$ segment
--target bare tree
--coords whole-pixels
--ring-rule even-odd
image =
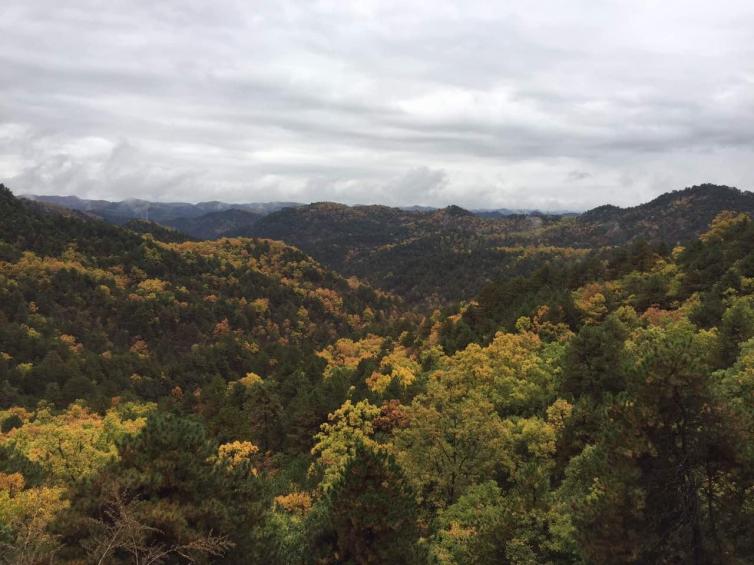
[[[216,536],[210,533],[183,544],[168,545],[152,542],[149,538],[161,530],[143,523],[132,512],[137,499],[128,499],[122,491],[116,489],[109,498],[104,520],[93,520],[93,530],[97,532],[86,546],[87,552],[93,563],[100,565],[110,562],[117,553],[129,555],[135,565],[156,565],[162,563],[170,556],[179,556],[192,564],[202,557],[210,556],[219,557],[234,545],[226,536]]]

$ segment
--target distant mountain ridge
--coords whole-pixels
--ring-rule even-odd
[[[708,183],[665,193],[650,201],[634,207],[622,208],[610,205],[597,207],[578,216],[576,221],[577,229],[555,230],[550,235],[552,241],[564,238],[573,245],[617,245],[640,239],[651,241],[663,241],[669,244],[681,243],[696,238],[706,229],[717,214],[725,210],[754,214],[754,193],[727,186]]]
[[[475,214],[456,206],[438,210],[417,212],[382,206],[348,206],[332,203],[316,203],[301,207],[284,209],[268,215],[235,234],[278,239],[298,247],[322,263],[344,274],[353,274],[407,298],[437,304],[462,298],[480,289],[485,283],[500,277],[526,273],[533,252],[566,255],[574,249],[588,250],[625,244],[638,240],[673,245],[694,239],[705,230],[716,215],[725,210],[754,214],[754,194],[730,187],[706,184],[668,193],[636,207],[624,208],[608,205],[599,207],[579,215],[516,214],[503,216]]]
[[[125,223],[132,219],[150,220],[158,223],[186,218],[196,218],[207,214],[233,210],[241,210],[256,214],[261,216],[288,207],[302,206],[302,204],[294,202],[231,203],[216,201],[209,201],[196,203],[174,202],[157,202],[138,199],[131,199],[116,201],[83,199],[75,196],[35,195],[28,194],[21,196],[27,199],[51,204],[92,214],[103,218],[112,223]]]
[[[199,239],[214,239],[229,235],[236,235],[250,232],[253,225],[261,218],[269,214],[288,208],[300,208],[308,205],[293,202],[230,203],[217,201],[200,202],[195,204],[182,202],[157,202],[138,199],[128,199],[121,201],[112,201],[97,199],[84,199],[74,196],[38,195],[22,195],[27,199],[93,215],[117,225],[123,225],[133,220],[153,222],[175,229],[189,236]],[[518,215],[547,215],[535,210],[489,209],[467,210],[452,204],[444,210],[452,210],[455,215],[472,215],[489,218],[500,218]],[[435,207],[415,205],[395,208],[393,209],[414,214],[431,214],[443,209]],[[350,206],[338,204],[347,208],[361,209],[363,205]],[[373,205],[372,210],[391,207]]]
[[[673,245],[694,239],[705,230],[716,215],[725,210],[754,214],[754,194],[731,187],[704,184],[667,193],[639,206],[624,208],[606,204],[580,214],[505,214],[501,211],[470,211],[457,206],[443,208],[415,207],[401,208],[378,205],[347,205],[331,202],[286,206],[281,203],[249,205],[249,209],[223,208],[227,204],[215,202],[196,204],[155,204],[142,201],[114,203],[62,197],[37,198],[61,206],[76,207],[77,213],[93,215],[114,223],[126,223],[125,214],[145,213],[149,205],[149,220],[197,239],[216,239],[222,237],[262,237],[281,241],[299,248],[326,266],[347,276],[355,275],[408,300],[440,305],[471,296],[489,282],[498,278],[526,274],[536,254],[548,254],[555,257],[643,240]],[[160,232],[154,225],[138,224],[136,230],[158,234],[163,238],[176,238],[179,234]]]

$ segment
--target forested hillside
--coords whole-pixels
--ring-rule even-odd
[[[565,241],[574,246],[616,245],[638,240],[667,243],[672,245],[694,239],[703,232],[716,215],[724,211],[734,211],[754,214],[754,193],[726,186],[704,184],[666,193],[647,203],[629,208],[620,208],[613,206],[602,206],[586,212],[577,217],[574,222],[565,221],[545,231],[542,237],[549,241]]]
[[[637,209],[593,211],[586,219],[514,217],[502,225],[455,208],[419,214],[386,208],[349,208],[326,204],[279,212],[256,222],[277,240],[294,231],[318,262],[292,246],[275,240],[237,237],[198,242],[147,223],[121,227],[17,199],[3,186],[0,201],[0,563],[430,563],[453,564],[750,563],[754,558],[754,223],[747,213],[718,211],[719,202],[696,196],[722,192],[704,188],[678,193],[645,209],[653,222],[669,224],[672,241],[630,233],[627,221]],[[345,278],[330,268],[361,274],[422,304],[418,308],[357,278]],[[593,225],[616,224],[627,234],[611,240]],[[689,217],[696,204],[709,209],[710,219],[702,229],[704,215]],[[587,236],[583,241],[559,239],[566,230]],[[457,306],[447,302],[466,291],[470,299]]]
[[[514,234],[532,232],[549,223],[557,222],[557,218],[544,216],[511,216],[497,220],[486,219],[454,206],[431,212],[414,212],[382,206],[347,206],[330,203],[320,203],[298,208],[288,208],[262,218],[242,234],[268,237],[285,241],[297,246],[333,269],[358,276],[413,303],[420,302],[434,306],[473,296],[483,284],[506,272],[526,272],[530,261],[520,247],[506,245],[517,240]],[[559,256],[569,251],[548,247],[535,251],[540,254]],[[439,270],[444,276],[436,276]]]
[[[754,213],[754,194],[733,188],[706,184],[668,193],[642,205],[624,209],[613,206],[602,206],[579,215],[515,214],[472,212],[453,206],[442,209],[405,209],[382,206],[349,206],[333,203],[316,203],[305,206],[265,205],[235,205],[220,203],[183,204],[135,203],[112,203],[50,197],[37,197],[50,202],[92,212],[122,224],[119,214],[131,214],[142,219],[148,207],[154,208],[152,219],[197,239],[214,239],[222,237],[253,236],[283,241],[299,248],[324,265],[346,277],[356,276],[425,310],[473,298],[487,284],[499,279],[530,275],[545,262],[565,265],[588,250],[640,241],[671,246],[697,238],[717,214],[725,210]],[[201,214],[210,207],[216,210]]]

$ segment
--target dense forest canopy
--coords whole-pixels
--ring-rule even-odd
[[[23,200],[0,185],[0,563],[557,563],[751,563],[754,559],[754,227],[750,193],[706,185],[669,194],[633,209],[599,208],[578,217],[483,218],[455,208],[419,213],[380,207],[351,208],[328,204],[286,209],[253,219],[252,237],[222,237],[203,219],[210,240],[200,240],[143,220],[117,227],[83,213]]]

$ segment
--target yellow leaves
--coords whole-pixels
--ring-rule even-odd
[[[151,279],[146,279],[137,284],[137,288],[141,291],[145,293],[153,293],[162,292],[166,290],[168,283],[162,280],[154,278],[149,278]]]
[[[13,497],[25,487],[25,481],[23,475],[17,472],[16,473],[8,474],[0,472],[0,491],[8,492],[10,497]]]
[[[439,346],[441,341],[441,335],[442,323],[438,320],[434,318],[430,331],[429,335],[427,339],[427,344],[430,346]]]
[[[304,307],[302,306],[301,305],[297,311],[297,318],[299,319],[299,323],[302,324],[307,322],[308,320],[309,314],[308,310]]]
[[[373,421],[380,415],[380,409],[364,400],[354,404],[350,400],[346,400],[342,406],[328,416],[328,422],[321,425],[321,430],[315,437],[316,443],[311,452],[317,458],[310,468],[310,474],[320,472],[323,476],[320,486],[325,492],[332,487],[340,476],[355,452],[356,445],[360,443],[369,447],[376,447],[377,443],[372,438],[374,431]]]
[[[75,353],[80,353],[83,349],[83,345],[77,342],[76,338],[74,336],[66,334],[61,334],[58,339],[72,352]]]
[[[287,245],[269,240],[253,240],[237,238],[200,242],[189,242],[177,244],[157,243],[178,252],[188,254],[197,254],[219,258],[224,268],[243,268],[251,269],[274,279],[293,290],[296,294],[318,300],[323,306],[324,310],[337,317],[343,317],[343,299],[339,292],[333,289],[317,287],[305,274],[312,271],[324,272],[321,266]],[[252,310],[259,314],[265,314],[269,309],[269,299],[259,298],[249,302]],[[238,285],[238,280],[228,274],[222,281],[227,286]],[[301,312],[299,318],[304,321],[306,316]],[[353,284],[361,285],[355,280],[349,288],[353,288]],[[264,250],[260,254],[260,246]]]
[[[475,390],[466,393],[437,380],[429,383],[427,393],[417,396],[409,409],[410,425],[395,432],[394,439],[395,457],[409,480],[413,483],[418,493],[440,506],[451,504],[470,485],[493,471],[503,455],[501,438],[503,433],[501,421],[492,404],[481,391]]]
[[[748,294],[754,293],[754,277],[750,277],[742,276],[740,280],[741,288],[742,291]]]
[[[259,448],[249,441],[233,441],[219,446],[217,456],[218,462],[230,469],[236,469],[244,465],[248,465],[253,470],[252,464],[256,455],[258,454]]]
[[[515,326],[518,333],[528,333],[535,334],[541,338],[550,341],[566,341],[574,335],[567,324],[561,322],[555,323],[547,319],[550,314],[550,308],[546,305],[541,305],[531,318],[523,316],[517,319]]]
[[[137,284],[137,292],[139,296],[142,296],[149,300],[155,300],[158,294],[166,291],[169,285],[166,281],[154,278],[149,278],[144,280],[143,280]]]
[[[716,241],[724,240],[727,234],[732,232],[748,224],[752,221],[748,214],[741,212],[739,213],[731,211],[723,211],[716,216],[711,223],[708,231],[700,235],[700,240],[706,243],[710,243]]]
[[[366,307],[365,307],[362,313],[362,317],[364,321],[364,322],[369,323],[375,320],[375,313],[373,309],[368,306]]]
[[[629,328],[633,328],[639,325],[639,318],[636,311],[632,306],[628,305],[624,305],[619,307],[618,307],[612,315],[627,327]]]
[[[536,354],[541,347],[541,341],[536,334],[528,333],[516,334],[498,333],[488,347],[484,348],[476,344],[471,344],[464,350],[457,353],[449,360],[447,373],[451,374],[461,371],[464,379],[471,379],[478,384],[486,383],[491,384],[496,378],[513,376],[517,374],[523,374],[536,366],[538,358]]]
[[[146,358],[149,357],[150,353],[148,345],[144,340],[140,338],[136,338],[133,342],[129,350],[130,352],[135,354],[142,358]]]
[[[515,327],[518,333],[531,332],[533,328],[533,324],[531,318],[526,316],[522,316],[517,319],[515,323]]]
[[[476,534],[476,529],[472,527],[464,527],[456,521],[452,521],[448,529],[443,532],[447,536],[456,540],[465,540],[473,538]]]
[[[597,282],[587,284],[574,292],[574,302],[576,306],[582,313],[587,321],[591,323],[596,323],[602,320],[608,314],[607,300],[607,296],[614,293],[617,289],[617,284],[613,282]]]
[[[518,334],[498,333],[486,348],[473,343],[451,357],[444,357],[439,360],[439,368],[430,375],[430,379],[441,383],[452,397],[461,398],[476,390],[492,401],[500,414],[527,414],[542,410],[552,401],[555,387],[554,376],[559,370],[557,360],[564,346],[562,343],[544,343],[537,334],[526,332]]]
[[[274,503],[278,508],[295,515],[302,517],[308,513],[312,506],[312,498],[310,494],[306,492],[295,491],[286,495],[281,495],[274,498]]]
[[[250,304],[254,312],[258,314],[263,314],[269,311],[269,298],[258,298],[253,300]]]
[[[231,330],[229,322],[227,318],[226,318],[216,324],[213,331],[213,335],[218,336],[222,336],[230,334]]]
[[[368,387],[373,391],[382,394],[395,379],[403,388],[410,386],[415,380],[420,368],[419,364],[408,356],[408,353],[405,347],[400,346],[384,357],[380,363],[380,370],[373,373],[367,380]]]
[[[245,376],[237,381],[237,382],[245,387],[245,388],[250,389],[259,384],[263,383],[263,378],[259,375],[253,372],[248,372]]]
[[[9,531],[3,532],[12,534],[14,543],[5,546],[4,551],[16,553],[17,558],[32,552],[40,555],[46,550],[51,558],[56,545],[55,538],[48,533],[47,527],[58,513],[70,504],[64,498],[65,490],[60,487],[38,487],[23,490],[23,477],[5,476],[4,478],[0,475],[0,521]],[[7,562],[16,562],[14,556],[6,554]]]
[[[343,301],[341,296],[335,291],[331,289],[321,288],[317,288],[313,291],[313,295],[321,301],[326,311],[337,315],[343,310]]]
[[[557,399],[552,405],[547,408],[547,421],[554,429],[558,433],[562,432],[571,416],[573,409],[573,405],[569,402],[562,399]]]
[[[22,324],[22,328],[25,332],[28,337],[34,339],[41,337],[41,334],[35,329],[25,324]]]
[[[555,442],[556,436],[554,427],[550,424],[538,418],[534,417],[511,422],[506,420],[504,424],[511,432],[512,439],[519,442],[524,442],[528,453],[536,457],[545,457],[555,453],[556,446]]]
[[[48,409],[38,409],[30,419],[21,426],[0,437],[0,444],[16,449],[30,460],[39,463],[51,474],[54,482],[71,482],[88,476],[116,457],[117,452],[115,444],[117,438],[137,433],[144,426],[146,413],[153,408],[153,404],[141,406],[130,404],[107,411],[105,418],[74,403],[64,412],[53,416]],[[123,415],[128,411],[132,412],[127,419]]]
[[[340,366],[351,370],[355,369],[362,360],[376,356],[383,344],[383,338],[370,334],[362,340],[355,341],[345,338],[341,338],[334,344],[319,352],[318,355],[327,361],[328,365],[325,371],[325,377],[328,378],[332,375],[332,371]]]
[[[104,270],[85,266],[78,255],[64,254],[64,258],[41,257],[32,252],[28,251],[23,253],[21,258],[15,263],[0,262],[0,272],[7,274],[13,278],[19,278],[26,277],[44,280],[49,279],[49,274],[54,274],[62,270],[73,270],[96,281],[109,281],[115,282],[115,278],[112,273]]]

